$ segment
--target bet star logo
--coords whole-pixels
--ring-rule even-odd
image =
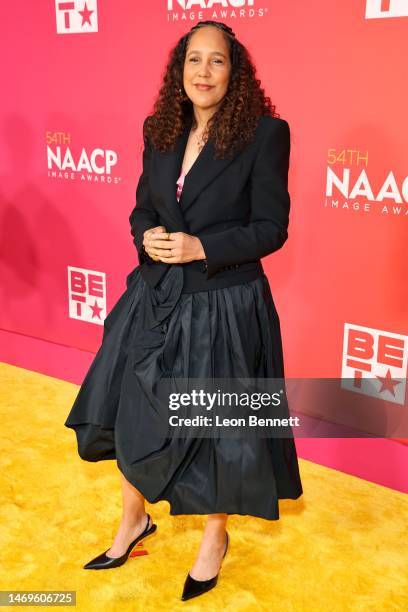
[[[69,316],[84,321],[95,323],[103,326],[106,313],[106,277],[105,273],[68,266],[68,286]]]
[[[399,404],[404,405],[405,400],[408,353],[408,337],[404,335],[362,326],[346,323],[344,329],[342,371],[342,388],[361,393]]]
[[[97,0],[55,0],[57,34],[70,34],[96,32],[98,31]]]
[[[366,13],[365,15],[366,19],[401,17],[408,16],[408,4],[407,0],[366,0]]]

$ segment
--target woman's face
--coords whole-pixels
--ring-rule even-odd
[[[220,104],[227,91],[231,69],[228,44],[220,30],[213,26],[205,26],[194,32],[189,41],[186,52],[183,74],[183,83],[186,94],[195,106],[204,109],[214,108],[214,112]],[[203,84],[210,86],[205,88],[199,88]]]

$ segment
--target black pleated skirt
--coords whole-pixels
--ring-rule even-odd
[[[230,287],[193,293],[183,293],[183,266],[173,264],[155,289],[148,287],[137,266],[127,277],[125,291],[105,319],[102,343],[87,373],[65,423],[69,427],[75,430],[79,456],[86,461],[116,460],[119,469],[151,504],[164,499],[169,502],[171,515],[222,513],[248,515],[274,520],[279,518],[278,498],[296,499],[303,493],[294,438],[173,437],[164,439],[162,432],[156,432],[152,400],[157,383],[163,378],[284,378],[284,371],[280,323],[266,276]]]

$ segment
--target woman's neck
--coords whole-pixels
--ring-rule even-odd
[[[208,121],[214,113],[216,111],[213,109],[199,109],[194,106],[193,114],[196,124],[195,132],[196,130],[200,133],[204,131],[207,125]]]

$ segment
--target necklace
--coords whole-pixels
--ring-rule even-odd
[[[202,149],[205,144],[205,142],[202,138],[203,131],[198,138],[197,137],[196,142],[199,148]]]
[[[195,133],[195,138],[197,146],[201,149],[205,144],[205,142],[202,137],[203,134],[205,130],[205,129],[206,128],[202,129],[200,134],[197,136]]]

